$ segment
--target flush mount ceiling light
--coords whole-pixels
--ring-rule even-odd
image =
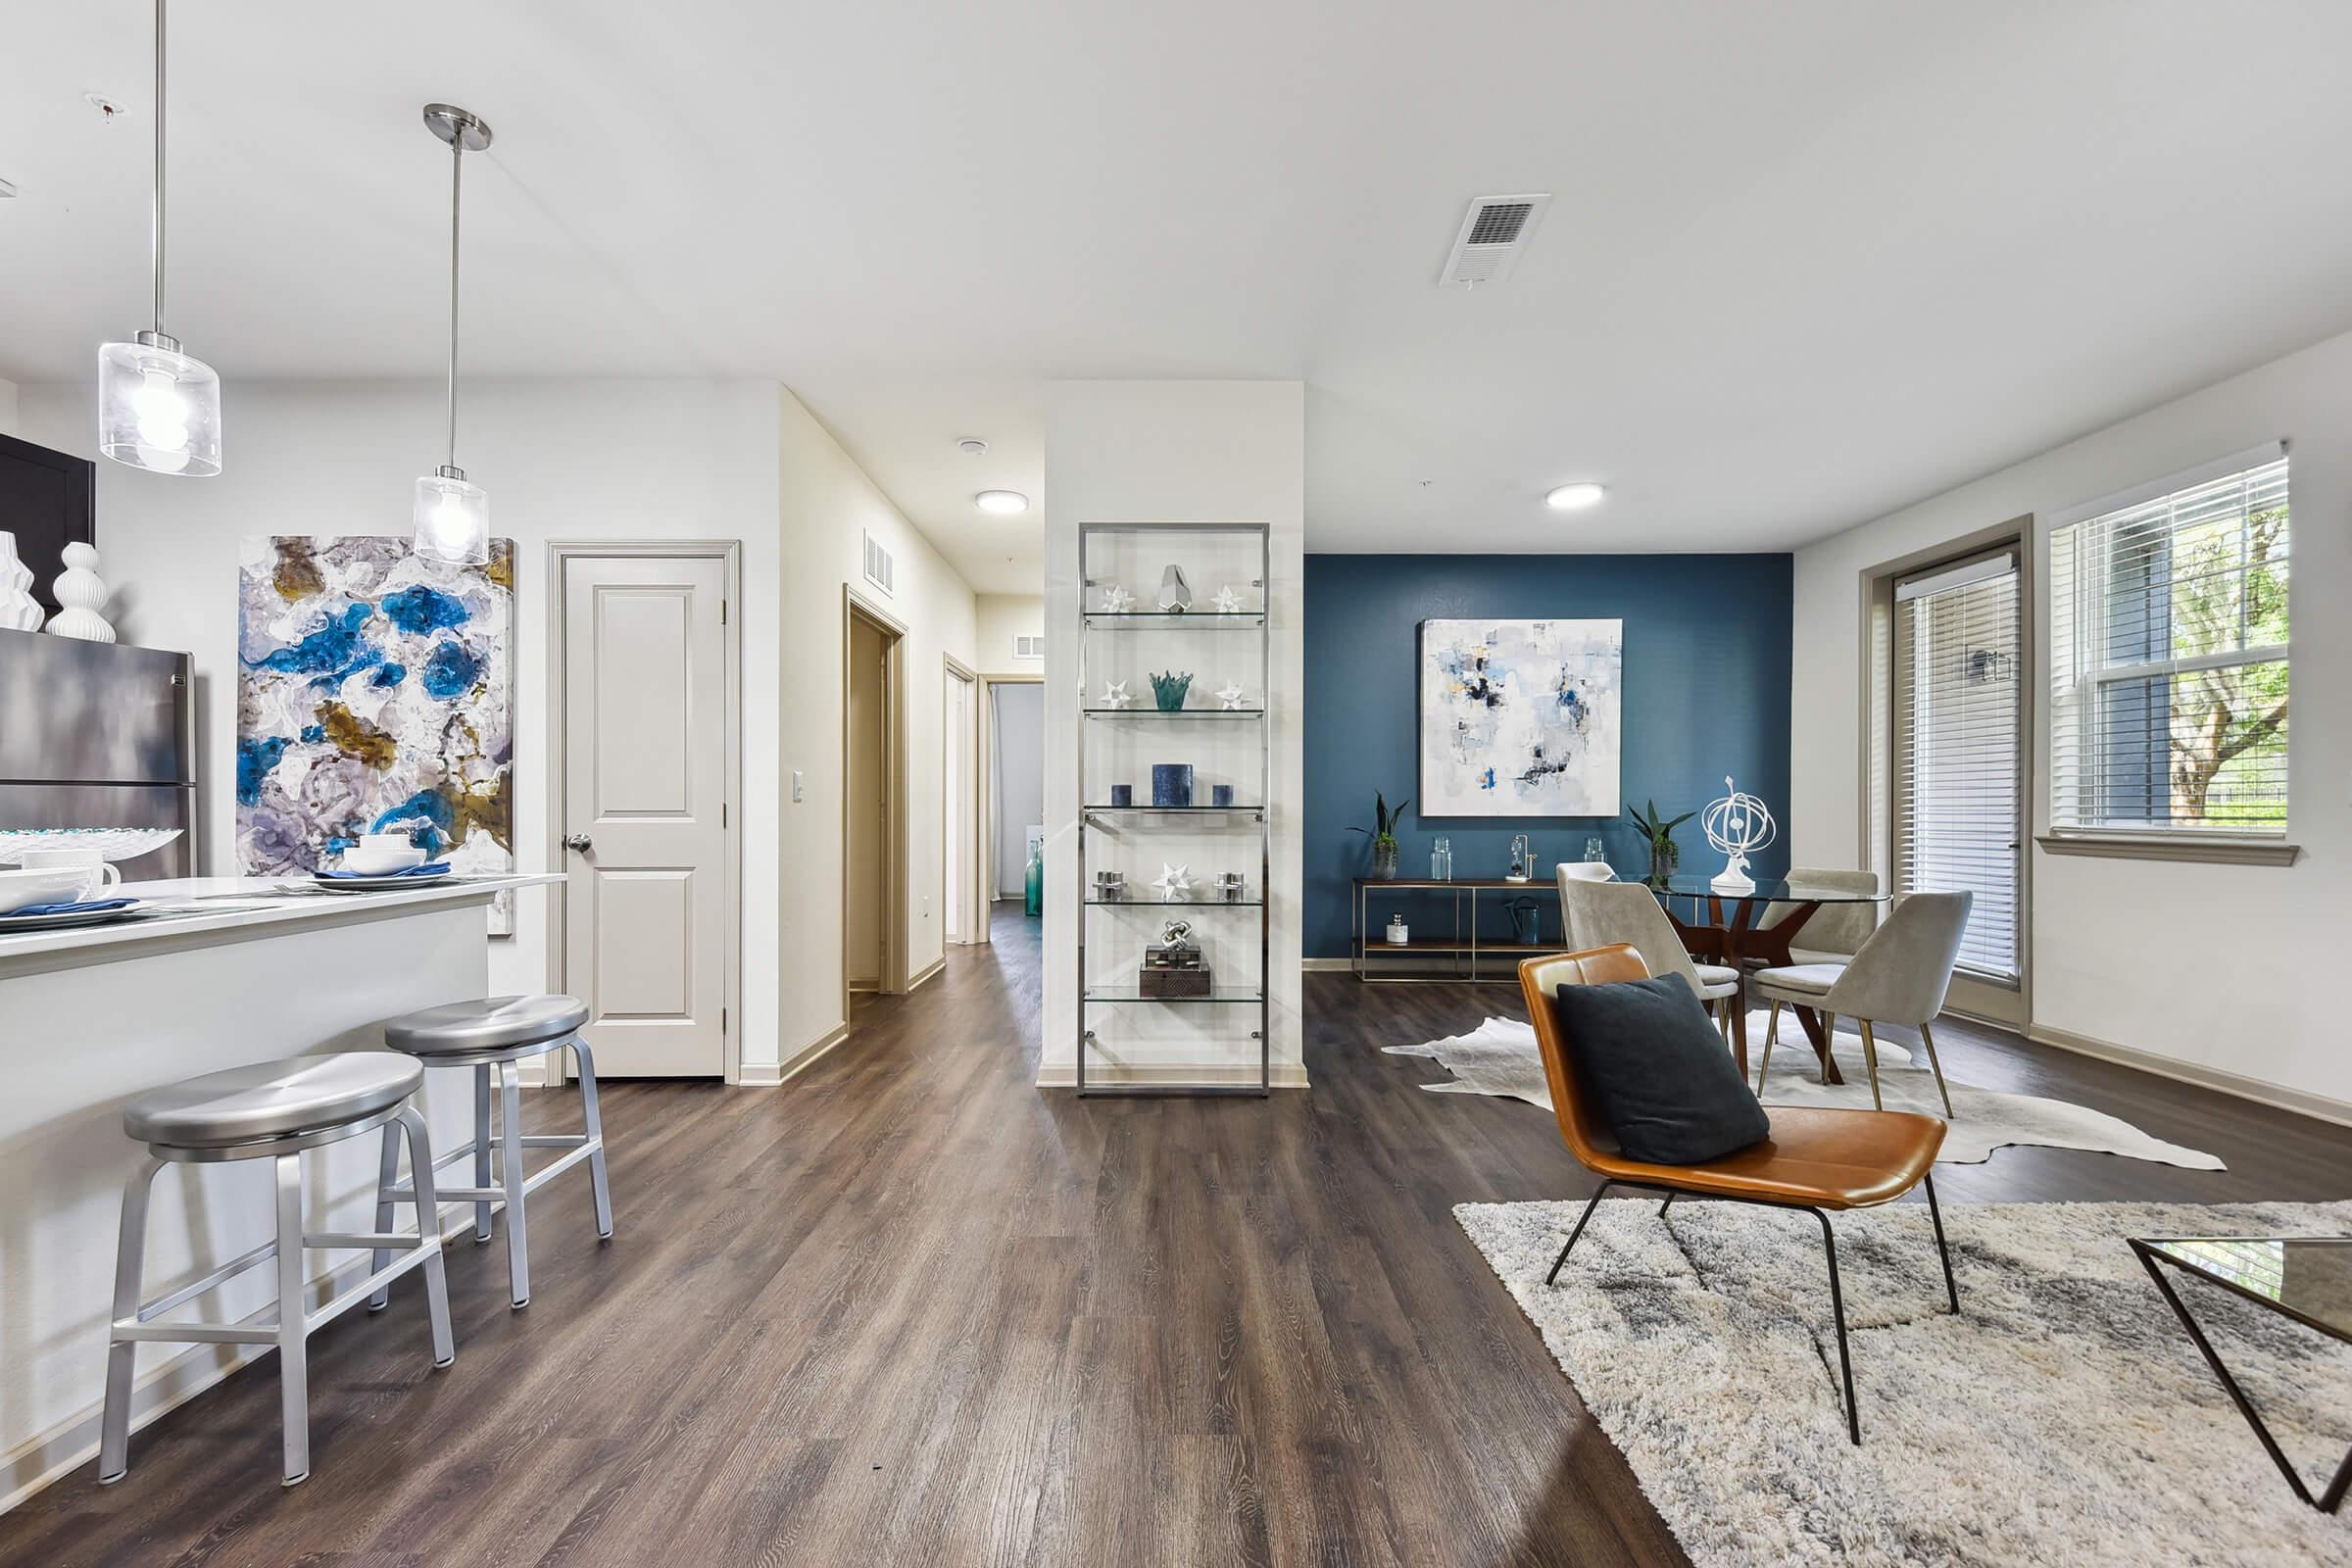
[[[1028,498],[1023,494],[1007,490],[987,490],[975,494],[974,503],[985,512],[1000,514],[1011,514],[1025,512],[1029,506]]]
[[[1545,498],[1546,505],[1555,510],[1574,511],[1589,509],[1601,501],[1606,493],[1601,484],[1587,481],[1566,484],[1549,491]]]
[[[463,155],[491,145],[492,129],[477,116],[453,106],[432,103],[422,111],[426,126],[452,150],[452,246],[450,297],[450,348],[447,386],[447,461],[435,472],[415,481],[413,551],[417,555],[450,564],[481,564],[489,560],[489,529],[486,492],[467,481],[465,471],[455,464],[457,417],[457,373],[459,331],[460,223]]]
[[[155,144],[152,213],[152,327],[137,333],[134,341],[104,343],[99,352],[100,450],[110,459],[157,473],[210,477],[220,472],[220,382],[212,368],[180,351],[179,341],[164,332],[166,258],[166,0],[156,0],[154,11],[155,83]]]

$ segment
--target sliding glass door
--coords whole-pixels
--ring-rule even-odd
[[[1950,1002],[1961,1010],[2023,1025],[2022,858],[2024,724],[2021,586],[2017,549],[2006,546],[1900,576],[1893,585],[1890,859],[1892,891],[1965,890],[1975,895]]]

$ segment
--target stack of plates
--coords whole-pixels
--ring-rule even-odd
[[[143,907],[143,901],[134,900],[121,906],[94,910],[64,910],[43,914],[15,913],[0,915],[0,934],[18,933],[103,923],[130,916]]]
[[[409,889],[433,886],[453,875],[453,871],[445,870],[431,875],[390,874],[378,876],[328,876],[314,874],[313,883],[321,891],[333,893],[364,893]]]

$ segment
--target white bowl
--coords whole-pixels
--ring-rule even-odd
[[[426,852],[405,841],[397,846],[356,845],[343,851],[340,859],[341,869],[366,875],[388,875],[426,862]]]
[[[0,871],[0,914],[12,913],[23,908],[55,903],[79,902],[88,883],[95,879],[92,867],[62,866],[27,870],[23,869]]]

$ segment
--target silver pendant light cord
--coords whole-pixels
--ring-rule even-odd
[[[452,244],[450,305],[450,347],[447,391],[447,469],[456,470],[457,391],[460,280],[460,222],[462,191],[463,135],[451,139],[453,162],[452,210]]]
[[[166,0],[154,0],[155,73],[154,114],[155,159],[153,198],[153,332],[159,337],[164,336],[165,299],[166,235]]]

